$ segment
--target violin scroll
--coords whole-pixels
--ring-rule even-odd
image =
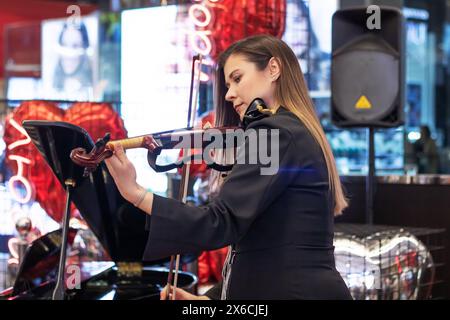
[[[113,146],[111,149],[111,145],[107,145],[110,139],[110,135],[108,132],[103,138],[99,138],[92,149],[88,154],[84,148],[76,148],[71,151],[70,156],[71,160],[76,164],[85,168],[84,172],[83,177],[87,176],[96,169],[99,163],[105,159],[111,157],[113,154]]]

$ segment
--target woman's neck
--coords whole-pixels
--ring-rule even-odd
[[[278,110],[280,106],[280,104],[279,103],[275,101],[276,102],[269,103],[268,108],[274,111],[275,114]]]

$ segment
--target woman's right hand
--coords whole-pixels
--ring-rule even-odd
[[[182,289],[176,287],[175,300],[209,300],[211,299],[206,296],[200,296],[194,295]],[[167,300],[167,292],[168,286],[166,285],[160,293],[160,300]],[[172,297],[173,288],[171,285],[169,296],[169,300],[173,300]]]
[[[121,144],[117,144],[114,149],[114,153],[109,159],[105,159],[105,163],[121,195],[128,201],[132,203],[135,203],[142,191],[143,188],[137,184],[136,179],[137,179],[135,167],[128,158]]]

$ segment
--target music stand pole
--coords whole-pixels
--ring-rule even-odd
[[[75,181],[72,179],[68,179],[65,181],[66,191],[66,201],[65,212],[63,217],[62,234],[62,240],[60,257],[57,278],[57,282],[52,296],[52,300],[65,300],[65,272],[66,258],[68,242],[68,238],[70,215],[71,192],[75,185]]]

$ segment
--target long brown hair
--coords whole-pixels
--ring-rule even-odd
[[[275,100],[298,117],[318,143],[323,153],[328,171],[328,177],[330,189],[334,194],[334,214],[339,215],[349,204],[344,194],[332,151],[315,111],[312,100],[310,99],[306,83],[297,58],[289,46],[281,40],[275,37],[267,35],[258,35],[243,39],[233,44],[220,55],[217,68],[215,81],[216,113],[216,126],[238,125],[240,120],[231,103],[225,100],[227,89],[225,83],[224,66],[228,58],[233,54],[241,54],[250,62],[254,63],[258,70],[264,70],[272,57],[276,58],[280,65],[281,70],[280,75],[276,83]]]

